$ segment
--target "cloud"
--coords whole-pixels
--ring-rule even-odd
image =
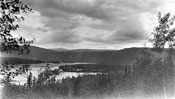
[[[146,38],[146,34],[147,34],[145,30],[144,29],[143,24],[138,19],[134,17],[133,19],[131,18],[132,20],[126,22],[120,25],[117,31],[111,36],[110,36],[109,40],[110,38],[112,41],[116,41],[131,42],[137,42],[141,40],[145,40]]]
[[[49,35],[44,37],[39,41],[41,45],[42,44],[56,44],[69,43],[73,43],[71,44],[75,43],[79,43],[80,41],[77,35],[75,34],[70,30],[63,30],[61,31],[56,31],[53,33],[49,33]]]
[[[22,36],[26,38],[31,39],[36,37],[36,38],[40,39],[44,33],[45,31],[46,33],[47,29],[48,28],[44,27],[43,21],[42,23],[42,18],[39,16],[41,16],[39,12],[36,11],[32,13],[23,14],[23,15],[25,18],[25,20],[19,23],[18,23],[20,28],[16,31],[15,31],[12,33],[18,36]]]
[[[107,29],[97,28],[85,26],[79,26],[78,28],[74,29],[74,32],[78,34],[84,41],[87,41],[92,42],[105,44],[124,43],[130,43],[139,42],[145,40],[148,33],[144,30],[144,26],[143,25],[141,21],[135,17],[138,17],[139,16],[137,16],[127,19],[122,23],[122,22],[115,27],[115,29],[113,26],[113,29]]]
[[[65,46],[76,44],[83,44],[80,46],[84,46],[87,44],[91,43],[92,47],[97,47],[93,45],[103,46],[106,44],[111,45],[118,44],[118,46],[124,46],[133,43],[143,42],[148,36],[157,20],[156,19],[156,14],[160,9],[163,11],[168,11],[166,10],[174,8],[175,2],[172,0],[25,0],[24,2],[33,8],[38,14],[33,19],[30,15],[26,17],[32,20],[31,21],[36,22],[22,25],[24,31],[31,32],[35,32],[30,35],[36,36],[37,39],[39,39],[37,43],[42,44],[50,44],[50,46],[54,44],[66,44]]]
[[[51,18],[61,16],[65,16],[69,14],[69,15],[74,14],[78,14],[85,15],[89,17],[100,19],[107,19],[111,16],[106,12],[109,10],[104,10],[101,5],[101,4],[95,2],[95,0],[90,3],[91,2],[87,2],[80,0],[48,0],[50,1],[46,0],[39,0],[35,1],[28,1],[29,3],[27,4],[31,4],[33,8],[39,11],[41,11],[42,16],[43,15]]]
[[[50,18],[68,16],[74,15],[78,14],[87,16],[92,18],[106,20],[111,20],[111,19],[116,17],[117,16],[121,17],[129,14],[133,14],[133,12],[138,13],[143,13],[141,12],[156,10],[154,9],[160,5],[160,1],[159,3],[158,0],[151,1],[153,0],[137,0],[133,1],[129,0],[85,0],[87,1],[81,0],[34,0],[27,0],[26,2],[32,6],[35,10],[40,11],[43,16],[46,16]]]

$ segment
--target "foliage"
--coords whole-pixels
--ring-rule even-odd
[[[38,85],[45,85],[56,82],[56,81],[55,77],[61,73],[61,71],[62,70],[53,68],[53,66],[47,63],[46,68],[45,66],[45,70],[38,74],[37,86]]]
[[[175,82],[175,70],[174,72],[175,68],[175,64],[173,62],[173,52],[174,54],[173,49],[170,49],[166,58],[165,62],[164,75],[164,80],[165,78],[164,83],[166,84],[164,84],[166,88],[167,92],[167,95],[174,95],[175,89],[174,90]]]
[[[14,36],[10,33],[13,31],[16,31],[19,27],[20,26],[16,23],[23,21],[25,17],[21,16],[21,13],[24,13],[31,12],[32,9],[28,7],[28,6],[24,4],[19,0],[0,0],[0,27],[1,39],[1,43],[0,48],[1,52],[7,52],[18,51],[19,53],[20,54],[24,52],[25,50],[28,54],[29,53],[29,49],[28,48],[33,41],[26,41],[25,38],[21,37],[17,38],[13,37]]]
[[[24,64],[21,66],[15,67],[14,65],[8,64],[7,60],[4,64],[3,62],[0,72],[0,76],[1,74],[4,78],[1,80],[1,84],[10,84],[8,83],[13,82],[13,78],[16,76],[26,74],[29,70],[30,65],[28,64]]]
[[[158,93],[162,93],[163,87],[162,88],[163,84],[162,82],[163,80],[163,76],[162,76],[164,72],[163,71],[163,63],[161,59],[162,58],[158,58],[152,55],[149,51],[150,50],[144,50],[143,53],[143,55],[141,59],[136,62],[137,63],[135,68],[136,68],[134,72],[135,73],[134,76],[137,82],[138,90],[142,90],[140,91],[146,93],[144,94],[153,95]]]
[[[61,99],[69,98],[72,99],[80,99],[84,98],[89,99],[95,99],[97,98],[104,99],[101,97],[111,95],[118,99],[120,97],[126,99],[128,99],[128,97],[139,97],[139,95],[144,95],[151,99],[154,95],[157,96],[161,97],[162,93],[162,82],[161,70],[156,70],[155,68],[159,67],[161,63],[159,59],[158,59],[150,66],[147,65],[147,70],[145,69],[141,70],[146,73],[140,74],[141,76],[137,78],[136,76],[131,74],[125,75],[121,75],[116,72],[112,72],[107,74],[87,75],[84,75],[76,77],[72,77],[72,78],[68,77],[61,80],[56,80],[56,81],[45,84],[39,84],[34,86],[34,85],[29,89],[28,89],[23,86],[11,85],[11,87],[6,89],[4,93],[4,97],[13,97],[18,94],[22,96],[21,94],[25,95],[24,99],[26,99],[29,97],[33,99],[34,97],[38,96],[43,97],[40,99],[57,99],[58,96]],[[106,98],[110,99],[110,97],[106,97]]]
[[[173,48],[174,46],[175,48],[175,28],[172,27],[174,23],[175,19],[175,17],[174,15],[171,19],[170,17],[170,13],[168,13],[163,16],[162,16],[160,12],[158,14],[158,21],[159,25],[155,27],[153,32],[152,33],[154,37],[151,39],[149,40],[153,43],[153,47],[156,48],[160,49],[164,48],[166,44],[170,45],[168,46]]]

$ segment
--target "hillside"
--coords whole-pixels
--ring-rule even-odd
[[[39,63],[43,63],[43,61],[37,60],[26,59],[20,58],[6,57],[1,57],[0,63],[5,63],[6,61],[10,64],[23,64],[27,63],[34,64]]]
[[[69,50],[62,48],[53,48],[55,49],[51,49],[49,50],[58,51],[69,51]]]
[[[101,63],[111,65],[117,65],[115,66],[121,65],[132,64],[135,62],[136,58],[138,58],[142,55],[141,52],[144,49],[142,48],[129,48],[121,50],[85,50],[78,50],[56,51],[48,49],[41,48],[33,46],[30,49],[30,54],[25,55],[9,54],[5,54],[3,53],[2,57],[11,57],[28,59],[37,60],[52,62],[84,62],[97,63]],[[158,55],[159,53],[151,51],[153,54]]]

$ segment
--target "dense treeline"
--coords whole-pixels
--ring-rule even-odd
[[[0,62],[3,63],[8,62],[8,64],[31,64],[44,63],[44,61],[36,60],[27,59],[19,58],[7,57],[3,57],[2,59],[2,56]]]
[[[86,64],[81,64],[67,65],[63,65],[59,67],[59,68],[65,72],[98,72],[102,73],[103,71],[103,73],[111,71],[116,71],[125,69],[123,65],[119,66],[121,65],[114,66],[116,65],[110,65],[102,63],[104,64],[100,63],[102,64],[98,63],[100,64],[92,64],[88,63]]]

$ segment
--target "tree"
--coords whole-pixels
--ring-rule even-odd
[[[165,80],[166,68],[168,67],[165,67],[165,47],[167,44],[169,48],[174,48],[175,46],[175,27],[173,27],[174,22],[175,20],[175,16],[174,16],[170,18],[170,13],[165,14],[162,18],[160,11],[158,14],[158,19],[159,25],[155,27],[153,33],[152,31],[153,37],[153,38],[149,40],[153,43],[153,47],[157,49],[161,49],[158,51],[163,52],[163,58],[164,64],[163,69],[165,74],[163,76],[163,81],[164,89],[165,99],[167,99],[167,93],[166,89],[167,89],[165,85],[167,84],[165,84]]]
[[[32,10],[32,9],[28,7],[28,6],[24,4],[19,0],[0,0],[0,29],[1,39],[0,51],[3,52],[7,52],[18,51],[19,53],[20,54],[24,52],[25,50],[28,54],[29,52],[29,48],[28,50],[29,45],[34,41],[26,41],[25,38],[21,37],[17,38],[13,37],[14,36],[10,33],[13,31],[16,31],[19,27],[20,26],[16,23],[23,21],[25,17],[21,16],[21,13],[25,13],[33,11]]]
[[[20,22],[24,20],[24,17],[20,14],[23,13],[27,13],[32,11],[33,10],[19,0],[0,0],[0,36],[1,34],[0,42],[1,40],[0,51],[3,52],[9,53],[16,52],[16,50],[19,54],[23,54],[24,52],[29,53],[29,48],[30,44],[34,41],[30,41],[24,40],[26,39],[22,37],[16,38],[11,34],[12,31],[16,31],[19,27],[18,22]],[[14,67],[7,63],[9,62],[5,62],[4,64],[0,64],[2,65],[0,69],[0,74],[4,76],[4,78],[3,83],[7,84],[11,82],[12,78],[14,78],[14,76],[28,72],[29,65],[27,64],[20,67],[15,71],[11,71],[12,67]]]
[[[158,48],[161,49],[165,48],[165,45],[168,44],[168,46],[172,48],[175,47],[175,28],[172,28],[173,25],[175,20],[175,16],[174,15],[171,19],[170,17],[170,13],[165,14],[162,18],[160,11],[158,14],[158,19],[159,25],[155,27],[153,33],[152,31],[153,37],[152,39],[148,39],[152,42],[154,48]]]
[[[52,66],[52,65],[47,63],[47,64],[44,70],[38,74],[38,78],[36,83],[39,85],[46,85],[50,84],[55,83],[56,79],[55,79],[57,75],[59,75],[62,71],[59,70],[61,69],[57,69]]]
[[[2,65],[0,69],[0,75],[3,75],[4,77],[5,78],[1,80],[0,84],[8,84],[13,81],[13,79],[14,77],[19,75],[26,74],[28,72],[30,65],[29,64],[25,64],[21,66],[20,66],[14,70],[11,69],[14,69],[14,66],[10,64],[6,61],[5,63],[1,64]]]

